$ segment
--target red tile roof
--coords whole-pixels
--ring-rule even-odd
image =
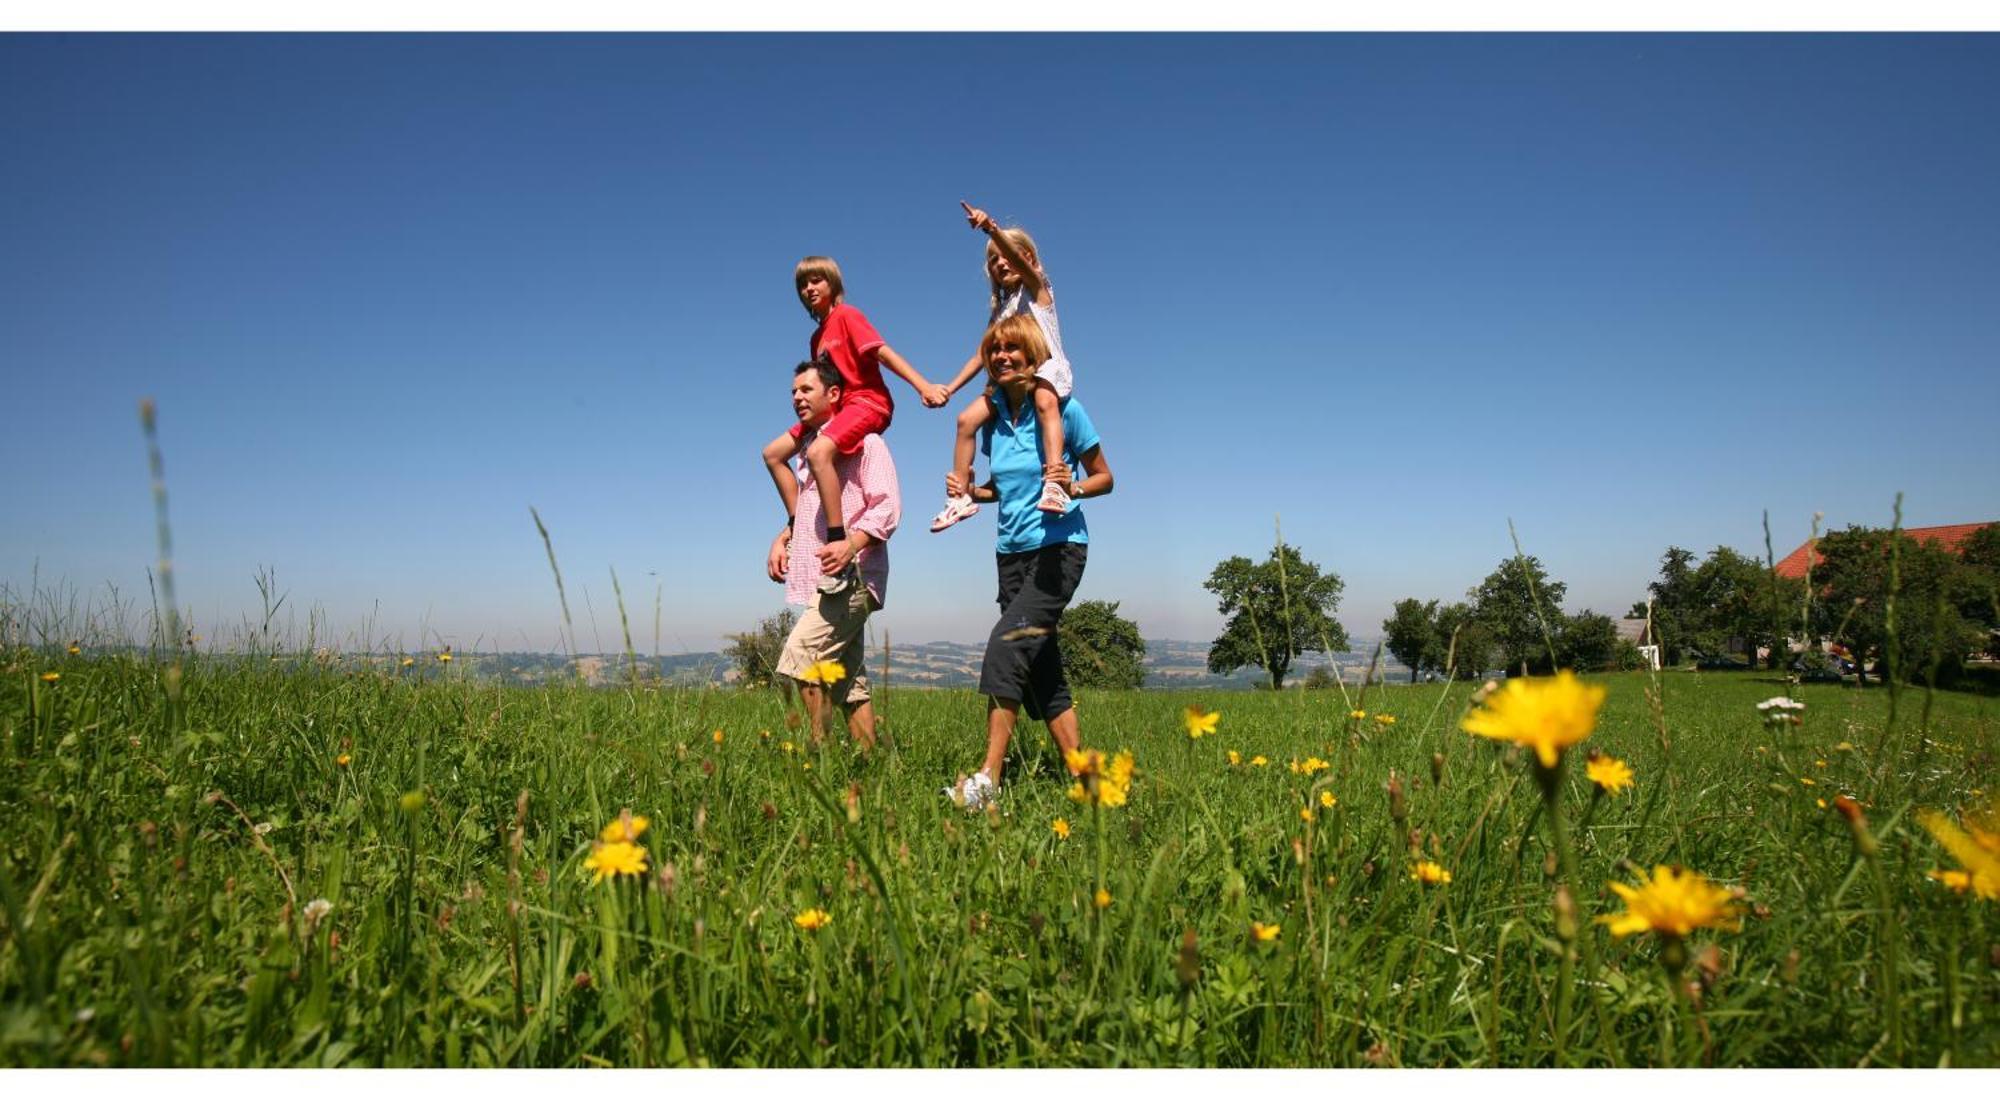
[[[1902,530],[1905,536],[1920,543],[1933,544],[1955,552],[1963,552],[1963,542],[1978,530],[1991,526],[1997,522],[1974,523],[1908,528]],[[1806,576],[1808,551],[1814,542],[1809,540],[1777,562],[1774,569],[1778,576],[1791,579],[1801,579]],[[1825,560],[1815,549],[1812,562],[1815,567]]]

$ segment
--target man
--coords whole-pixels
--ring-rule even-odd
[[[836,703],[845,710],[850,734],[867,750],[875,744],[873,715],[863,661],[863,632],[869,614],[882,608],[888,573],[887,541],[900,519],[900,496],[896,472],[889,450],[879,434],[867,434],[858,453],[837,455],[833,461],[843,513],[832,515],[836,526],[845,525],[845,538],[826,542],[828,524],[810,463],[799,457],[794,465],[800,479],[795,516],[773,541],[767,559],[767,576],[786,585],[788,603],[806,606],[788,638],[775,671],[797,682],[815,745],[822,741],[830,707]],[[805,432],[798,449],[801,453],[835,414],[843,388],[840,373],[830,362],[812,361],[796,366],[791,391],[793,408]]]

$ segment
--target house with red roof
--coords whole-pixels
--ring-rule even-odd
[[[1990,522],[1944,525],[1901,529],[1904,536],[1920,544],[1932,544],[1963,555],[1965,541],[1980,530],[1998,523]],[[1806,578],[1809,554],[1812,566],[1816,567],[1824,562],[1824,556],[1817,551],[1815,540],[1808,540],[1775,564],[1774,571],[1780,577],[1791,579]]]

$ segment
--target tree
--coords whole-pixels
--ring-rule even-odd
[[[747,687],[769,686],[774,682],[776,666],[785,642],[798,618],[788,608],[773,616],[760,620],[754,630],[726,636],[731,641],[726,653],[738,672],[740,681]]]
[[[1470,679],[1480,677],[1491,666],[1493,641],[1490,633],[1469,604],[1457,603],[1440,609],[1436,617],[1435,632],[1441,653],[1438,666],[1450,679]]]
[[[1118,614],[1119,603],[1087,599],[1072,606],[1063,613],[1060,631],[1065,671],[1070,683],[1077,686],[1117,689],[1136,689],[1143,683],[1145,672],[1143,661],[1146,649],[1137,625]]]
[[[1692,587],[1695,553],[1677,546],[1669,546],[1661,560],[1660,578],[1647,586],[1652,595],[1651,614],[1655,641],[1661,648],[1663,663],[1668,666],[1677,665],[1686,652],[1693,648],[1692,636],[1696,626]],[[1634,605],[1630,618],[1645,618],[1648,607],[1642,602]]]
[[[1223,634],[1210,646],[1208,670],[1222,675],[1244,666],[1261,666],[1269,675],[1272,689],[1281,688],[1295,654],[1314,649],[1330,653],[1349,650],[1345,628],[1332,616],[1345,585],[1334,572],[1321,573],[1317,565],[1306,561],[1295,546],[1280,544],[1262,564],[1237,555],[1219,563],[1203,586],[1220,598],[1219,611],[1228,618]]]
[[[1825,561],[1814,569],[1815,580],[1825,582],[1815,605],[1814,629],[1850,647],[1860,668],[1874,659],[1879,677],[1909,679],[1936,671],[1938,681],[1949,683],[1961,674],[1965,657],[1986,642],[1980,627],[1961,616],[1958,606],[1978,576],[1976,568],[1967,568],[1953,552],[1936,545],[1917,542],[1890,530],[1851,526],[1822,538],[1817,548]],[[1890,574],[1893,551],[1896,575]]]
[[[1501,656],[1502,664],[1510,677],[1534,671],[1551,672],[1547,638],[1561,622],[1560,604],[1567,588],[1565,583],[1550,581],[1536,556],[1508,556],[1479,586],[1467,592],[1480,622],[1489,630]]]
[[[1439,608],[1437,600],[1423,602],[1410,598],[1395,602],[1391,619],[1383,621],[1385,645],[1399,661],[1410,668],[1412,684],[1416,682],[1422,669],[1444,669],[1445,648],[1439,641],[1437,625]]]
[[[1588,610],[1584,610],[1564,620],[1557,639],[1557,647],[1561,664],[1578,672],[1596,671],[1616,667],[1619,639],[1615,623],[1607,616]]]

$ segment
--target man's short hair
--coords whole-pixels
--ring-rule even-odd
[[[820,359],[801,362],[794,369],[795,378],[809,370],[815,371],[824,389],[845,388],[845,382],[839,371],[830,360]]]

